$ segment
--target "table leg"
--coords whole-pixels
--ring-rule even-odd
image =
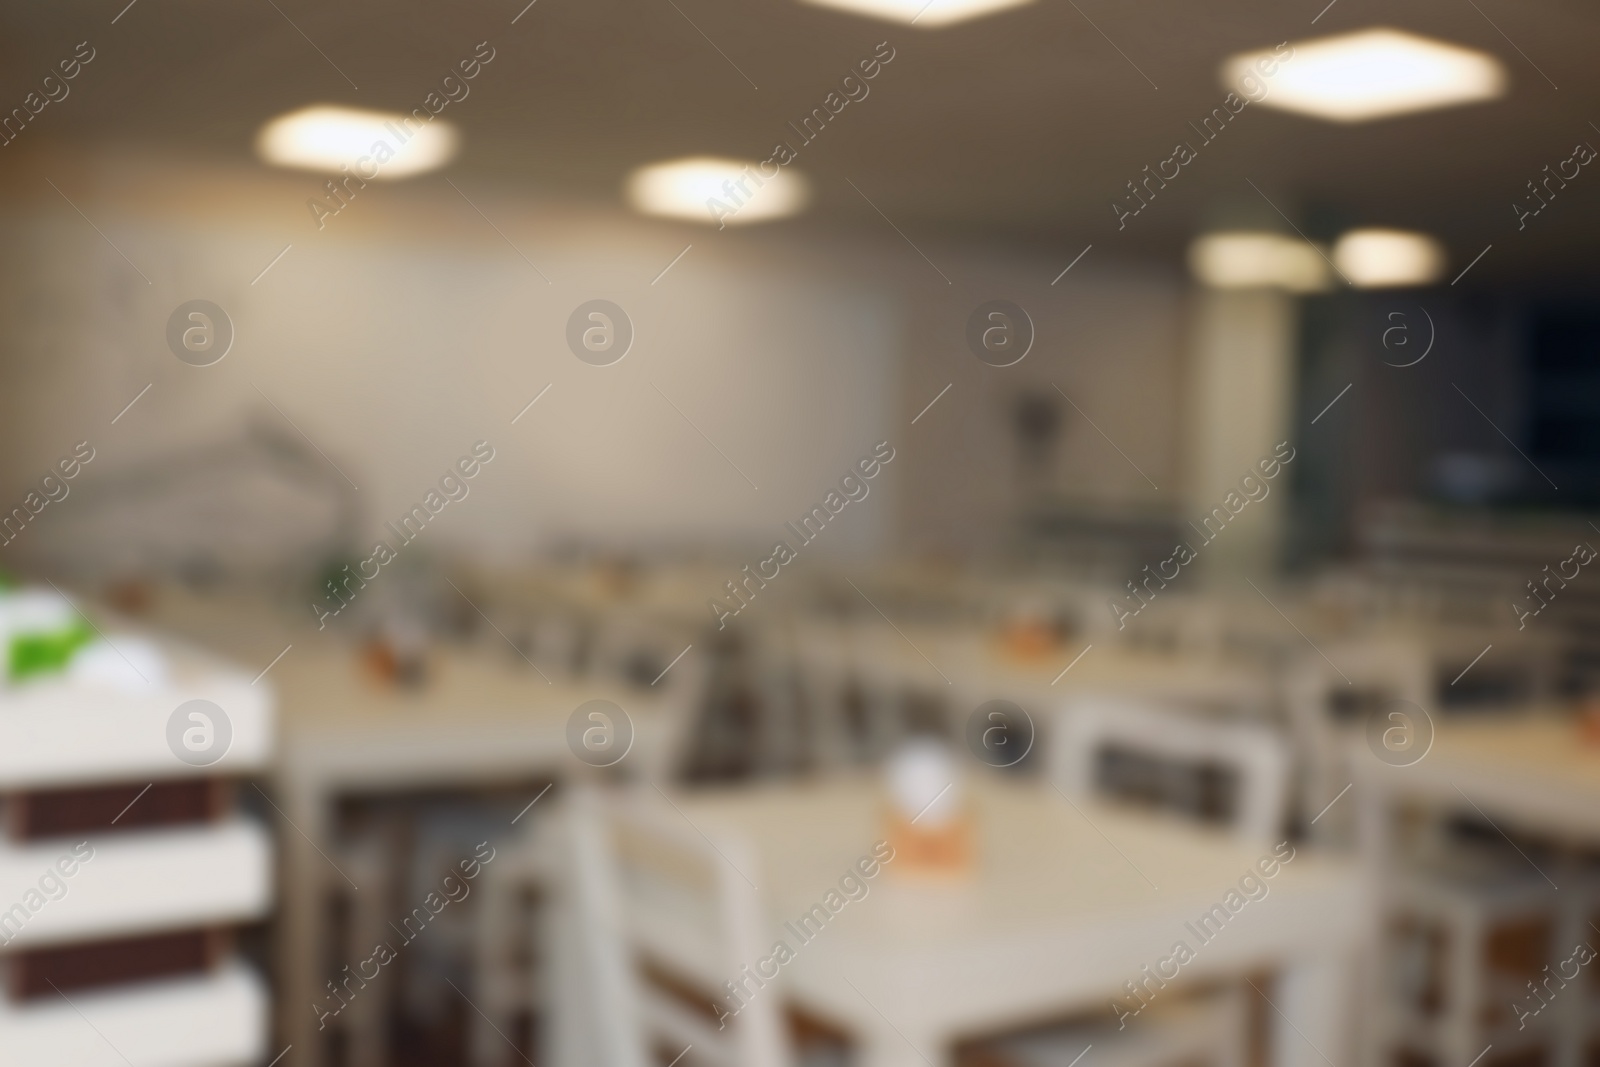
[[[1358,1044],[1352,1038],[1355,962],[1354,953],[1334,953],[1292,961],[1283,968],[1274,987],[1270,1046],[1272,1067],[1354,1067]]]
[[[302,833],[317,841],[326,840],[323,798],[314,788],[288,781],[281,781],[279,802],[285,815],[279,819],[282,866],[279,922],[281,930],[278,957],[280,982],[278,1012],[282,1040],[294,1046],[297,1067],[321,1067],[323,1044],[318,1030],[318,1019],[312,1005],[323,1001],[327,995],[317,974],[325,938],[323,896],[327,863]]]
[[[845,672],[834,670],[831,664],[808,664],[803,685],[803,698],[807,700],[812,717],[816,764],[822,768],[837,769],[854,763],[858,754],[857,743],[847,720],[848,679]]]
[[[1357,806],[1358,847],[1370,886],[1377,930],[1385,929],[1391,909],[1391,886],[1394,879],[1396,859],[1395,822],[1399,798],[1392,794],[1379,776],[1358,777],[1354,795]],[[1364,962],[1360,1007],[1364,1022],[1356,1053],[1357,1063],[1363,1067],[1375,1067],[1389,1060],[1393,1039],[1399,1035],[1393,1032],[1395,1015],[1388,1000],[1392,992],[1382,940],[1375,936]]]

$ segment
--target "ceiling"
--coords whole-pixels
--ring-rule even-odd
[[[625,173],[637,164],[697,153],[764,159],[787,130],[885,39],[896,58],[795,162],[816,187],[817,208],[785,226],[885,227],[884,215],[911,237],[940,233],[1033,241],[1074,250],[1091,241],[1130,255],[1170,254],[1202,227],[1231,221],[1280,223],[1279,209],[1317,237],[1360,223],[1431,230],[1450,246],[1453,270],[1493,243],[1471,282],[1512,281],[1583,271],[1600,224],[1600,175],[1584,172],[1521,233],[1511,203],[1544,166],[1567,158],[1580,138],[1600,142],[1586,107],[1600,89],[1600,10],[1581,0],[1419,0],[1399,7],[1365,0],[1327,0],[1048,0],[936,31],[879,22],[789,0],[538,0],[513,22],[525,0],[430,4],[287,0],[140,0],[118,16],[126,0],[66,1],[0,14],[0,106],[11,108],[85,38],[97,57],[23,136],[82,143],[141,144],[249,162],[253,134],[267,118],[316,101],[409,111],[484,40],[496,57],[444,113],[464,131],[466,149],[448,174],[550,193],[617,200]],[[1498,102],[1344,127],[1252,105],[1120,233],[1109,204],[1144,167],[1162,161],[1222,97],[1216,67],[1231,52],[1385,24],[1488,51],[1505,61],[1512,91]]]

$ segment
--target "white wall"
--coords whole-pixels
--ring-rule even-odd
[[[1015,505],[1005,399],[1018,382],[1057,383],[1165,490],[1174,489],[1178,284],[1086,259],[1057,288],[1047,285],[1063,261],[919,241],[956,284],[948,286],[892,231],[841,234],[807,222],[723,232],[643,221],[612,207],[550,202],[452,176],[505,237],[438,176],[367,188],[320,232],[305,205],[317,177],[180,160],[37,153],[11,161],[0,238],[21,251],[2,265],[6,386],[0,396],[0,481],[7,509],[72,443],[89,438],[99,452],[77,495],[47,510],[7,552],[19,552],[98,492],[94,482],[182,447],[223,439],[250,418],[287,428],[263,392],[357,484],[363,542],[411,506],[475,439],[490,439],[500,455],[426,534],[432,546],[512,559],[571,538],[633,548],[751,549],[769,544],[879,439],[900,450],[867,506],[849,509],[816,549],[825,553],[880,554],[894,545],[971,548]],[[1040,341],[1024,364],[1003,371],[978,364],[961,339],[970,307],[995,295],[1024,302],[1039,323]],[[1062,487],[1091,499],[1150,496],[1155,492],[1071,410],[1059,468]],[[615,300],[632,315],[638,335],[627,359],[607,369],[584,365],[565,348],[564,325],[573,307],[594,296]],[[165,319],[179,303],[200,296],[224,306],[238,330],[233,351],[210,368],[185,366],[165,348]],[[656,390],[661,390],[760,487],[755,490]],[[915,427],[909,420],[949,380],[953,391]],[[109,420],[149,382],[154,386],[115,427]],[[548,383],[552,388],[514,427],[509,420]],[[691,241],[694,247],[653,286],[650,281]],[[294,246],[259,282],[251,282],[287,243]],[[44,179],[71,196],[92,227]]]
[[[1258,474],[1258,463],[1272,458],[1279,443],[1289,444],[1288,456],[1298,456],[1292,438],[1297,311],[1295,298],[1282,291],[1203,292],[1196,301],[1188,391],[1187,513],[1203,570],[1269,574],[1279,563],[1288,492],[1294,473],[1252,490],[1262,497],[1240,505],[1244,521],[1206,528],[1204,519],[1223,504],[1230,492],[1239,498],[1241,478]],[[1204,540],[1214,535],[1215,547]]]

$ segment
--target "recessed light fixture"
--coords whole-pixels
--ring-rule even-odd
[[[1327,265],[1317,249],[1302,239],[1271,232],[1223,232],[1205,235],[1195,240],[1189,249],[1189,264],[1194,275],[1203,283],[1214,288],[1231,289],[1277,288],[1295,292],[1311,292],[1326,289],[1329,283]]]
[[[424,124],[412,115],[316,104],[281,116],[264,125],[257,137],[256,147],[260,157],[275,165],[335,173],[345,165],[362,178],[397,179],[437,169],[450,161],[458,151],[459,137],[454,125],[435,117]]]
[[[764,174],[757,162],[715,157],[691,157],[637,168],[629,177],[625,193],[632,206],[642,213],[714,224],[720,228],[726,224],[744,224],[791,216],[802,211],[809,199],[809,186],[802,176],[787,168],[780,168],[773,175]]]
[[[1494,99],[1504,94],[1508,75],[1499,60],[1489,54],[1393,29],[1375,28],[1354,33],[1294,43],[1291,59],[1283,60],[1267,50],[1232,56],[1222,64],[1223,85],[1243,92],[1247,75],[1261,59],[1277,59],[1278,71],[1266,80],[1265,93],[1257,103],[1338,122],[1354,123],[1407,113]]]
[[[1444,249],[1437,240],[1425,234],[1396,230],[1371,228],[1348,231],[1340,237],[1333,249],[1333,262],[1355,287],[1375,288],[1423,285],[1436,281],[1443,275],[1446,261]]]
[[[1032,2],[1032,0],[804,0],[810,4],[842,10],[855,14],[931,29],[966,21]]]

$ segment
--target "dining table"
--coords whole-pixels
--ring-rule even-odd
[[[273,803],[282,825],[283,887],[279,939],[280,1018],[285,1040],[296,1047],[297,1064],[314,1067],[324,1061],[313,1008],[333,974],[321,973],[329,931],[328,891],[349,892],[357,907],[383,908],[381,895],[364,903],[360,886],[341,863],[337,806],[344,798],[440,788],[468,789],[520,783],[561,782],[613,772],[655,777],[687,720],[676,691],[648,692],[603,679],[554,676],[550,680],[495,650],[440,648],[429,656],[426,682],[408,687],[380,680],[347,645],[304,641],[274,670],[281,711],[280,753],[271,780]],[[579,760],[570,741],[569,718],[591,699],[608,701],[625,711],[634,731],[632,746],[610,772]],[[514,825],[520,814],[505,827],[501,846],[528,827]]]
[[[951,1067],[960,1042],[1077,1014],[1115,1023],[1123,1007],[1140,1003],[1127,991],[1183,941],[1194,951],[1179,975],[1181,981],[1254,978],[1254,994],[1266,1002],[1273,1067],[1344,1067],[1350,1060],[1357,961],[1374,935],[1370,882],[1350,856],[1320,853],[1302,845],[1248,838],[1149,811],[1068,798],[1043,781],[991,774],[985,768],[951,784],[973,837],[970,863],[950,871],[885,862],[863,898],[847,905],[781,969],[780,983],[794,1006],[850,1035],[865,1067]],[[806,914],[855,862],[887,838],[885,789],[875,775],[863,775],[686,793],[677,797],[678,813],[704,835],[740,840],[757,868],[742,872],[756,886],[775,939],[783,936],[784,922]],[[1192,928],[1251,873],[1266,889],[1203,942]],[[1261,877],[1262,863],[1276,852],[1289,858]]]
[[[1392,860],[1394,818],[1405,803],[1420,802],[1442,809],[1485,815],[1503,829],[1557,838],[1574,845],[1600,845],[1600,730],[1555,707],[1547,705],[1454,716],[1432,715],[1426,723],[1432,742],[1414,762],[1383,762],[1358,739],[1352,743],[1353,764],[1362,801],[1364,842],[1374,865],[1387,866]]]
[[[1350,742],[1350,757],[1363,863],[1371,873],[1381,910],[1403,913],[1415,907],[1413,887],[1464,875],[1445,864],[1443,873],[1432,870],[1457,852],[1442,828],[1459,819],[1481,826],[1491,846],[1504,846],[1499,868],[1502,883],[1548,900],[1558,939],[1567,944],[1591,938],[1595,885],[1586,856],[1600,845],[1600,728],[1573,709],[1548,703],[1491,708],[1468,715],[1431,712],[1424,718],[1390,727],[1417,733],[1403,756],[1378,757],[1383,744],[1369,747],[1360,737]],[[1539,1033],[1550,1042],[1547,1062],[1554,1067],[1577,1067],[1588,1062],[1597,1035],[1592,1012],[1580,1010],[1558,1016]],[[1386,1002],[1373,1012],[1373,1056],[1415,1034],[1412,1020]],[[1488,1027],[1472,1021],[1440,1028],[1438,1040],[1446,1057],[1469,1058],[1478,1052]],[[1464,967],[1458,978],[1470,990],[1478,977]],[[1494,907],[1493,896],[1485,896],[1485,910]]]
[[[985,627],[953,622],[900,624],[886,619],[863,619],[846,624],[811,621],[793,626],[786,638],[802,683],[818,710],[814,744],[825,762],[848,763],[855,747],[864,743],[868,752],[882,753],[894,742],[908,700],[922,700],[942,709],[942,730],[961,737],[975,711],[993,701],[1006,701],[1022,709],[1032,723],[1029,733],[1047,744],[1053,718],[1070,700],[1108,696],[1145,701],[1236,718],[1270,720],[1276,706],[1278,678],[1260,663],[1240,657],[1151,650],[1094,637],[1025,650],[1015,648]],[[864,708],[865,740],[852,738],[846,708],[854,692]]]

